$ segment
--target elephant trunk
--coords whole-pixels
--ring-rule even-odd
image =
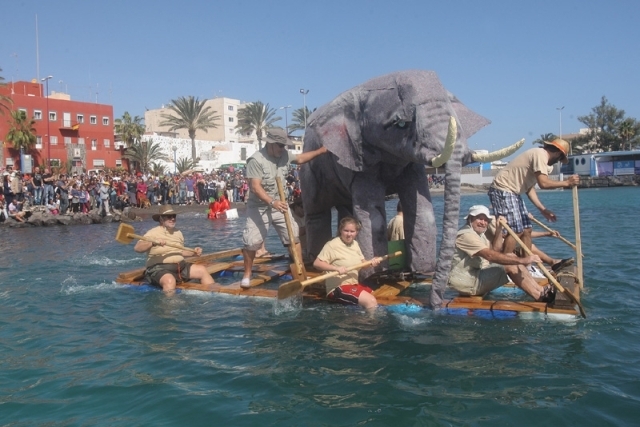
[[[445,168],[445,187],[444,196],[443,233],[430,295],[430,303],[433,309],[442,305],[445,290],[447,286],[453,256],[455,248],[455,242],[458,228],[460,205],[460,190],[462,162],[462,158],[463,144],[457,144],[454,152],[452,158],[447,161]]]
[[[522,139],[517,142],[511,145],[495,151],[485,154],[473,153],[472,158],[472,162],[489,163],[504,158],[516,152],[523,145],[525,140]]]

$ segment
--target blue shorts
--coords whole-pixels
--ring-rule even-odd
[[[499,216],[503,216],[514,232],[519,234],[523,232],[525,228],[532,228],[532,226],[527,209],[520,195],[511,192],[501,191],[491,186],[488,193],[492,206],[494,215]],[[504,229],[503,234],[508,233]]]

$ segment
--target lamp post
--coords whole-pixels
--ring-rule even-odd
[[[47,129],[47,159],[48,165],[50,168],[51,156],[51,146],[50,129],[49,106],[49,100],[48,81],[54,77],[50,75],[40,80],[45,82],[46,90],[46,107]]]
[[[304,121],[305,131],[306,133],[307,121],[307,117],[306,100],[306,96],[309,92],[309,90],[307,89],[300,89],[300,92],[303,96],[303,105]]]
[[[560,122],[560,126],[559,131],[560,131],[559,136],[559,138],[562,138],[562,111],[565,107],[563,106],[561,107],[559,107],[555,109],[559,111]],[[572,154],[572,148],[570,143],[570,154]]]
[[[285,111],[285,127],[286,135],[289,136],[288,127],[288,109],[292,107],[293,106],[289,105],[287,106],[279,107],[279,109],[284,109]]]
[[[177,172],[177,160],[176,158],[177,146],[173,145],[172,148],[174,155],[174,174],[178,173]]]

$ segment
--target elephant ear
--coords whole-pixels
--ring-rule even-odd
[[[449,93],[449,99],[458,119],[459,129],[467,139],[492,122],[467,108],[455,95]]]
[[[361,129],[362,114],[359,108],[360,101],[357,92],[349,91],[342,94],[328,104],[321,107],[310,116],[308,128],[315,136],[331,153],[335,155],[339,164],[344,167],[354,171],[362,171],[364,167],[363,145]]]

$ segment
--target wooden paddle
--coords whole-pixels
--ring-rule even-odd
[[[134,227],[128,224],[121,223],[118,228],[115,240],[120,243],[127,244],[131,243],[135,239],[149,241],[158,245],[158,241],[154,239],[149,238],[140,235],[134,234]],[[165,246],[167,246],[188,251],[195,252],[195,249],[188,248],[186,247],[171,243],[166,243]]]
[[[554,230],[549,227],[545,224],[537,219],[530,213],[529,216],[530,219],[542,228],[549,232],[554,233]],[[565,238],[561,236],[557,236],[553,235],[551,236],[559,239],[568,245],[575,250],[576,250],[576,246],[571,242]]]
[[[542,262],[536,262],[538,267],[552,284],[556,287],[556,289],[567,296],[573,303],[578,305],[581,314],[583,318],[586,318],[586,314],[582,305],[572,292],[562,286],[550,272],[545,267]],[[501,218],[501,222],[503,226],[507,231],[522,248],[529,256],[532,256],[533,254],[530,249],[526,246],[518,236],[509,226],[504,218]]]
[[[581,237],[580,216],[579,209],[578,190],[577,186],[573,186],[572,191],[573,199],[574,222],[576,241],[576,247],[575,245],[577,264],[576,262],[577,271],[577,275],[579,283],[581,290],[583,287],[584,282],[583,275],[583,270],[581,241]]]
[[[294,261],[291,265],[291,270],[292,274],[296,280],[302,280],[306,279],[306,272],[303,264],[296,249],[295,238],[291,221],[287,200],[285,196],[282,182],[280,177],[276,177],[276,181],[281,202],[287,204],[287,209],[284,215],[290,244],[289,245],[289,251]]]
[[[304,281],[295,280],[285,283],[278,288],[278,299],[285,299],[302,291],[307,286],[341,274],[337,271],[333,271]],[[347,267],[346,272],[372,265],[373,259],[356,265]],[[378,258],[381,261],[402,255],[402,251],[397,251],[397,252]]]

